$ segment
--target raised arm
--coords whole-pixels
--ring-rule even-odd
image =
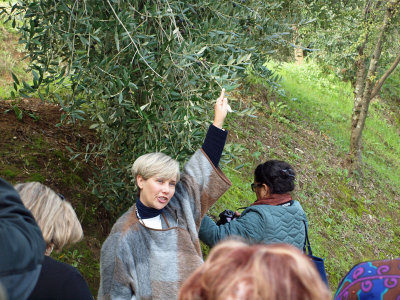
[[[201,150],[198,150],[185,165],[179,186],[183,188],[182,192],[178,187],[174,195],[178,199],[185,194],[184,198],[176,203],[181,206],[184,216],[194,216],[195,224],[197,228],[193,227],[193,240],[197,239],[197,230],[200,225],[201,219],[205,213],[229,187],[231,183],[229,180],[218,167],[219,162],[226,142],[228,132],[222,129],[222,127],[228,111],[228,101],[225,95],[225,90],[223,89],[214,106],[214,121],[210,126],[207,133]],[[184,207],[186,204],[190,204],[190,206]]]
[[[209,128],[204,141],[202,148],[206,154],[211,160],[215,167],[218,167],[219,163],[226,140],[227,136],[227,132],[222,127],[228,111],[228,107],[229,107],[227,98],[225,96],[225,89],[222,89],[220,96],[216,101],[214,108],[214,119],[213,123]]]
[[[226,117],[228,110],[228,101],[226,97],[225,96],[225,89],[222,89],[220,96],[216,101],[214,108],[214,120],[213,125],[218,128],[222,129],[224,121]]]

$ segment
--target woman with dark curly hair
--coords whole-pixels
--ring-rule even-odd
[[[240,236],[251,242],[263,243],[267,244],[276,243],[285,243],[290,244],[302,250],[305,244],[305,232],[307,224],[307,218],[299,202],[292,199],[290,192],[294,190],[296,174],[291,165],[283,161],[277,160],[270,160],[257,166],[254,173],[254,181],[251,185],[252,190],[256,193],[257,200],[244,210],[238,218],[224,224],[218,225],[209,217],[205,216],[202,221],[199,234],[200,239],[208,245],[213,246],[219,241],[229,236]]]

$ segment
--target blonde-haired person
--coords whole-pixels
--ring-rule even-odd
[[[64,199],[62,195],[56,193],[48,187],[38,182],[27,182],[29,183],[17,184],[15,187],[25,205],[32,213],[42,232],[46,245],[45,258],[43,262],[42,269],[37,283],[33,291],[28,299],[33,300],[62,299],[89,300],[93,299],[88,286],[85,280],[77,269],[67,264],[55,260],[49,256],[53,250],[59,252],[64,247],[75,243],[81,240],[83,236],[83,230],[75,212],[70,203]]]
[[[137,158],[132,167],[132,175],[138,187],[138,196],[136,202],[114,225],[109,236],[102,246],[100,264],[101,278],[98,299],[177,299],[179,288],[185,279],[199,266],[203,263],[198,233],[201,220],[205,213],[229,187],[231,183],[218,167],[219,162],[228,133],[221,128],[227,113],[227,101],[223,89],[214,107],[214,122],[209,128],[202,148],[196,151],[184,167],[181,175],[178,162],[163,153],[150,153]]]
[[[204,264],[195,271],[184,283],[179,294],[179,300],[266,300],[326,300],[331,299],[330,293],[310,260],[300,250],[288,244],[273,244],[269,245],[261,244],[249,245],[239,241],[225,240],[212,249]]]

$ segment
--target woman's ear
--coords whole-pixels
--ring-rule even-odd
[[[143,187],[144,178],[140,175],[137,175],[136,177],[136,181],[139,189],[142,189]]]
[[[50,255],[52,252],[54,248],[54,244],[52,243],[48,245],[46,245],[45,255],[47,256],[51,256]]]
[[[271,193],[270,189],[267,184],[263,184],[262,187],[262,191],[263,195],[261,196],[266,197],[268,197],[272,194]]]

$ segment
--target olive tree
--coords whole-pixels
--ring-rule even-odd
[[[63,107],[63,120],[90,119],[92,130],[97,130],[100,138],[100,143],[87,149],[86,157],[99,156],[103,162],[93,190],[103,199],[104,206],[116,215],[136,200],[129,168],[136,157],[149,151],[162,151],[176,158],[182,163],[201,143],[210,120],[211,103],[223,87],[230,91],[240,85],[241,80],[249,71],[268,79],[272,73],[263,66],[265,54],[283,41],[282,25],[267,16],[278,6],[272,1],[240,0],[236,1],[116,0],[20,0],[12,6],[11,11],[2,11],[22,35],[20,42],[25,45],[33,78],[33,83],[21,82],[14,76],[14,96],[29,96],[35,93],[44,100],[54,99]]]
[[[369,105],[372,99],[378,95],[384,83],[394,71],[400,62],[400,41],[399,37],[400,1],[396,0],[376,0],[354,1],[344,0],[329,2],[318,0],[297,0],[292,3],[296,4],[303,3],[301,11],[306,18],[316,20],[307,26],[301,26],[299,34],[304,43],[319,50],[312,54],[323,64],[334,70],[345,79],[351,80],[354,88],[354,104],[351,119],[349,151],[347,160],[349,168],[355,173],[362,174],[362,134],[368,114]]]
[[[368,113],[369,105],[371,101],[380,91],[385,80],[389,77],[399,64],[400,60],[400,47],[392,44],[390,39],[391,31],[398,31],[398,24],[395,20],[399,21],[398,17],[400,6],[400,1],[388,0],[390,1],[377,1],[379,2],[368,1],[365,7],[364,14],[364,31],[357,46],[358,54],[356,61],[356,78],[354,94],[354,105],[352,113],[351,126],[351,132],[349,158],[349,163],[352,169],[361,172],[362,133]],[[379,63],[382,59],[382,50],[385,49],[391,56],[391,60],[384,70],[379,75],[378,70]],[[394,54],[390,49],[394,50]]]

